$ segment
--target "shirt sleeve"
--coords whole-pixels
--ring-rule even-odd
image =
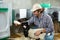
[[[47,22],[47,26],[46,31],[47,33],[52,32],[54,31],[54,27],[52,19],[49,15],[46,20]]]
[[[31,17],[28,21],[27,19],[28,25],[29,25],[34,22],[34,17]]]

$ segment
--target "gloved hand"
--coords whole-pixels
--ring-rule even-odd
[[[15,20],[14,22],[15,26],[21,25],[21,23]]]

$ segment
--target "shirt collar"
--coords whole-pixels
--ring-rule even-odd
[[[41,16],[39,19],[42,19],[43,17],[43,12]]]
[[[44,15],[44,13],[42,13],[41,17],[38,19],[42,19]],[[38,18],[36,16],[33,17]]]

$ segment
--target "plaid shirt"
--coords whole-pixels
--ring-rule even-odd
[[[49,32],[53,32],[54,28],[54,27],[51,17],[47,14],[42,13],[41,17],[39,18],[35,17],[37,16],[32,16],[28,21],[29,26],[32,22],[33,23],[39,28],[45,28],[47,33]]]

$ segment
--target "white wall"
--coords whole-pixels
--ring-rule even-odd
[[[31,8],[31,0],[13,0],[15,1],[11,4],[13,4],[13,8],[15,9],[19,8],[17,9],[22,8],[27,8],[25,9],[30,8]],[[18,6],[18,7],[17,8],[17,6]]]
[[[4,0],[4,2],[8,3],[12,3],[12,5],[13,9],[17,9],[24,8],[31,8],[31,0]]]
[[[2,2],[0,5],[0,7],[4,8],[8,8],[8,11],[4,13],[5,12],[0,13],[0,20],[1,18],[0,23],[0,27],[1,25],[0,30],[1,28],[0,33],[0,38],[2,38],[10,36],[10,26],[12,23],[12,12],[11,14],[12,10],[12,7],[10,3],[9,4],[5,2]]]
[[[2,4],[0,4],[1,7],[6,7],[5,6],[8,8],[9,13],[8,11],[9,15],[9,20],[10,18],[9,22],[11,26],[12,24],[12,4],[11,0],[2,0]],[[1,5],[2,5],[3,6],[1,6]],[[6,5],[7,5],[8,6],[6,6]]]
[[[54,9],[56,7],[59,8],[60,8],[60,0],[33,0],[33,4],[36,3],[50,3]]]
[[[12,5],[13,9],[26,8],[31,8],[32,6],[32,4],[37,3],[43,3],[41,2],[46,3],[51,3],[52,7],[60,7],[59,3],[60,5],[60,0],[3,0],[7,3],[13,2],[12,3]]]

